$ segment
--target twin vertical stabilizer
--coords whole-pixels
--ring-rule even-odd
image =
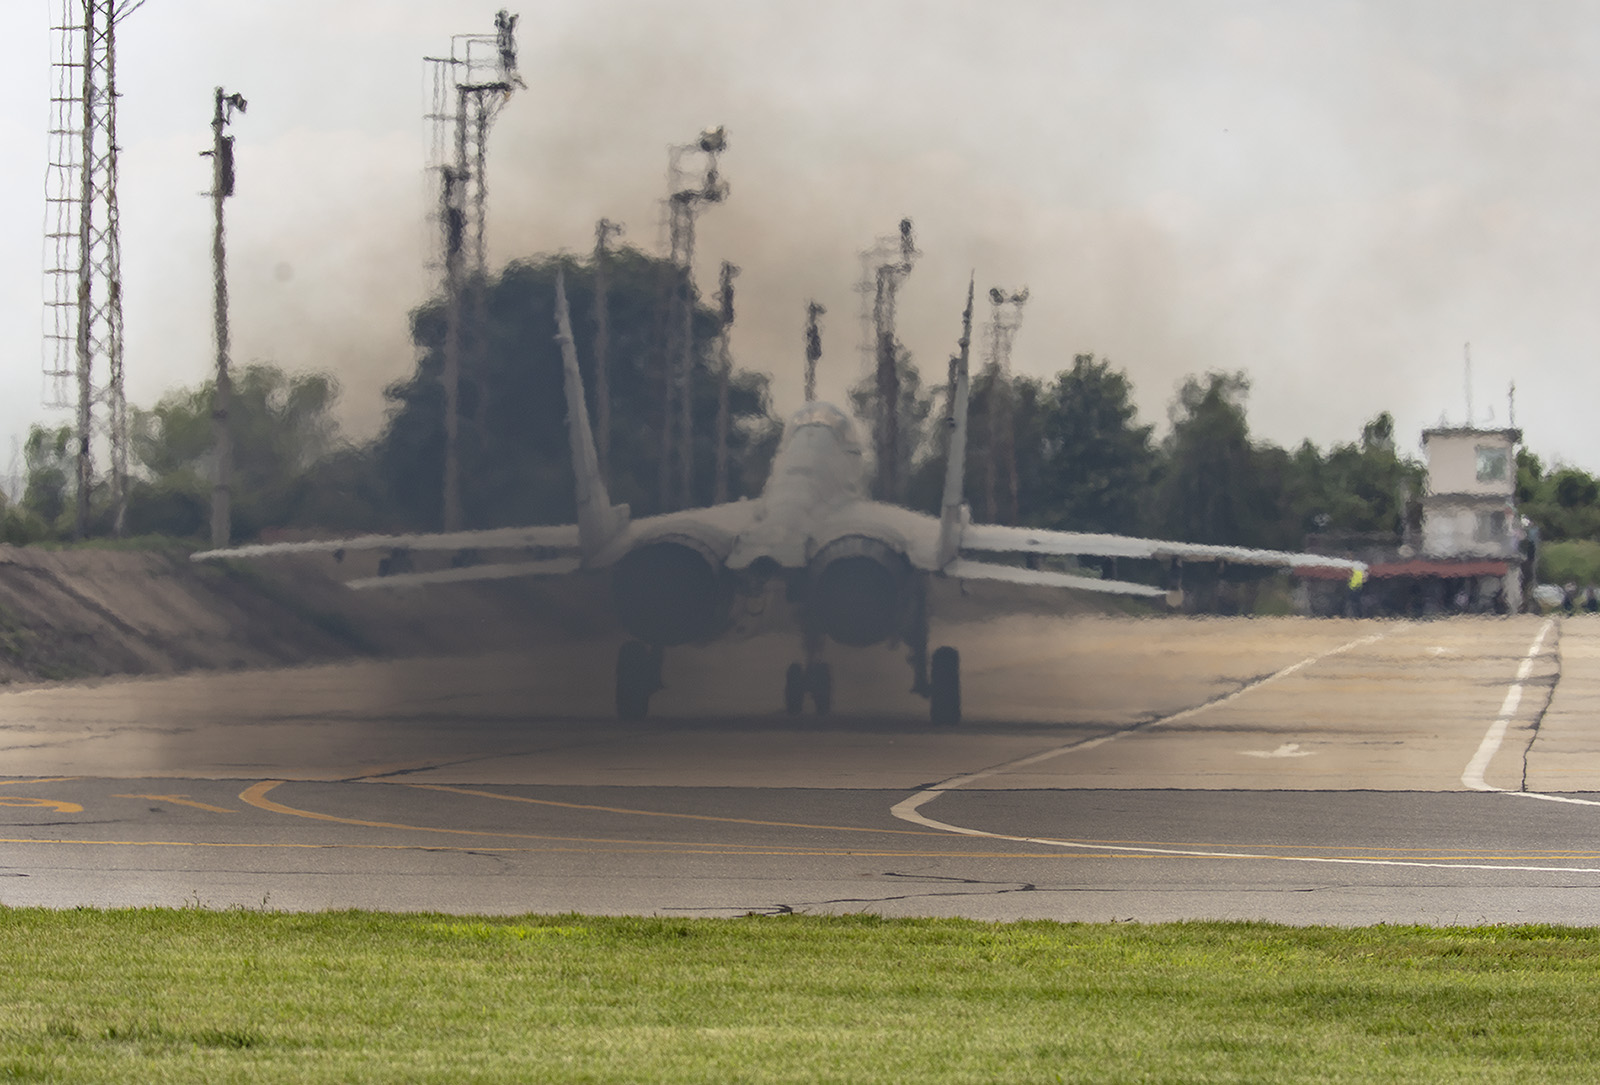
[[[592,558],[627,527],[630,517],[628,505],[612,505],[601,473],[588,415],[583,384],[577,360],[564,284],[564,270],[557,268],[555,318],[563,363],[565,396],[567,401],[567,422],[575,480],[577,515],[581,551],[586,561]]]
[[[941,508],[941,520],[937,559],[939,567],[943,568],[959,556],[961,537],[969,517],[963,494],[970,382],[969,373],[969,354],[974,297],[974,280],[969,278],[969,291],[963,318],[963,329],[959,344],[959,354],[952,358],[951,377],[948,455],[945,485]]]

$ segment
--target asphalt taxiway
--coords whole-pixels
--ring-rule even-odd
[[[1600,922],[1600,619],[1523,617],[1419,622],[1029,617],[946,628],[945,638],[962,649],[966,721],[953,730],[929,727],[900,657],[887,649],[835,654],[835,715],[790,717],[775,710],[792,640],[771,634],[673,654],[649,721],[621,724],[609,714],[612,645],[582,642],[517,653],[18,689],[0,695],[0,904],[164,904],[309,909],[359,907],[501,913],[570,911],[721,915],[792,910],[1075,919],[1259,918],[1299,923]]]

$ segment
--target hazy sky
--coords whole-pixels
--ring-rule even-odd
[[[1352,440],[1370,416],[1391,409],[1409,449],[1423,426],[1465,422],[1462,343],[1472,342],[1477,423],[1505,425],[1509,381],[1528,445],[1546,457],[1600,469],[1600,215],[1600,3],[1391,0],[1304,3],[1069,0],[760,3],[755,0],[514,0],[525,89],[507,104],[491,138],[491,261],[555,250],[588,251],[598,216],[626,222],[628,241],[657,252],[667,146],[724,123],[731,198],[702,217],[696,271],[709,291],[722,258],[742,265],[734,349],[739,365],[770,372],[780,413],[800,403],[805,300],[825,303],[822,393],[835,397],[861,373],[858,252],[911,216],[922,255],[902,294],[899,335],[935,382],[957,338],[965,282],[1032,289],[1013,364],[1022,373],[1048,376],[1091,350],[1129,372],[1143,419],[1162,426],[1176,385],[1187,373],[1244,368],[1253,380],[1249,415],[1255,435],[1284,444]],[[423,57],[447,51],[450,35],[491,31],[496,5],[424,0],[149,0],[119,30],[127,394],[141,406],[210,369],[209,159],[212,90],[219,82],[251,103],[235,124],[239,182],[228,208],[235,359],[333,371],[344,384],[343,414],[353,433],[370,435],[382,422],[381,386],[412,369],[406,314],[428,291]],[[0,466],[32,420],[68,417],[41,408],[42,230],[52,0],[5,0],[0,52],[0,349]]]

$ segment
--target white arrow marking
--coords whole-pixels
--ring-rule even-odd
[[[1311,756],[1315,751],[1300,749],[1299,743],[1284,743],[1274,751],[1243,751],[1244,755],[1263,758],[1285,758]]]

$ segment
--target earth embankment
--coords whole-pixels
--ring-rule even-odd
[[[0,546],[0,683],[291,665],[359,656],[447,654],[504,648],[555,636],[596,636],[609,631],[610,617],[603,585],[583,577],[552,581],[499,581],[395,592],[348,590],[328,562],[308,557],[247,563],[193,563],[183,550],[46,549]]]

